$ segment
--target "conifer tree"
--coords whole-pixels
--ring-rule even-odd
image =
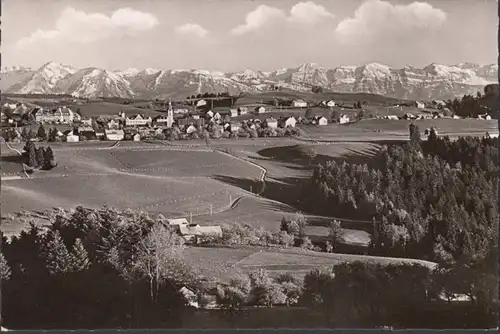
[[[40,125],[37,132],[37,136],[40,140],[45,141],[47,140],[47,134],[45,129],[43,125],[44,124]]]
[[[28,161],[28,166],[31,167],[36,167],[37,165],[37,158],[35,145],[31,142],[30,141],[26,144],[25,149],[26,151],[27,149]]]
[[[72,271],[76,272],[83,271],[89,268],[90,266],[90,261],[88,257],[88,254],[84,246],[82,241],[78,238],[75,242],[72,252],[72,261],[71,268],[72,266]]]
[[[45,252],[46,265],[48,270],[52,275],[70,272],[72,269],[73,260],[72,256],[65,245],[58,231],[52,233],[50,240],[46,243]]]
[[[43,167],[44,163],[44,151],[43,147],[38,147],[40,148],[36,148],[35,153],[36,151],[36,167]]]
[[[53,151],[51,147],[49,145],[46,150],[44,152],[44,168],[46,169],[50,169],[56,166],[57,165]]]
[[[55,142],[57,138],[57,129],[53,128],[49,131],[48,141],[51,142]]]
[[[0,280],[7,280],[10,278],[11,272],[9,264],[8,265],[7,261],[2,253],[0,253]]]

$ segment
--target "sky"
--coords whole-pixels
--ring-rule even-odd
[[[80,68],[97,67],[113,70],[132,68],[187,69],[202,69],[227,72],[247,69],[268,71],[278,68],[299,66],[304,63],[317,63],[329,68],[345,65],[359,65],[375,62],[398,68],[410,65],[420,67],[433,63],[452,64],[471,62],[482,64],[497,63],[498,51],[498,0],[429,0],[425,2],[402,0],[314,0],[310,1],[272,0],[263,1],[231,0],[2,0],[2,66],[24,66],[36,68],[51,60]]]

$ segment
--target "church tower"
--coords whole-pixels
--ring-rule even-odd
[[[170,98],[169,100],[169,104],[167,118],[167,127],[170,128],[171,128],[174,122],[173,111],[171,100]]]

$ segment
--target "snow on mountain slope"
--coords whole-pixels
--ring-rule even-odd
[[[71,74],[77,72],[77,69],[69,65],[53,62],[49,62],[40,67],[37,71],[34,72],[32,76],[17,84],[9,88],[9,91],[21,94],[47,94],[54,93],[54,89],[58,81]]]
[[[31,69],[27,68],[16,68],[18,69],[9,68],[0,73],[0,89],[2,92],[9,91],[12,86],[13,86],[26,81],[33,76],[34,72],[36,72]]]
[[[136,94],[131,90],[130,83],[125,78],[115,73],[105,70],[94,68],[86,68],[79,71],[60,80],[57,86],[57,91],[67,93],[77,97],[116,97],[131,98]]]
[[[66,93],[89,97],[96,96],[113,96],[151,98],[161,97],[186,96],[201,93],[228,92],[232,94],[238,94],[242,92],[265,92],[272,86],[277,85],[287,89],[299,91],[310,91],[313,86],[320,86],[327,90],[339,92],[373,93],[397,98],[414,99],[447,99],[466,94],[474,94],[478,91],[482,91],[485,85],[498,82],[498,65],[481,65],[466,63],[450,66],[433,63],[423,68],[407,66],[398,70],[376,62],[360,66],[342,66],[332,69],[328,69],[316,63],[306,63],[294,68],[283,68],[268,72],[247,70],[237,72],[225,73],[198,69],[188,70],[181,69],[161,70],[150,68],[143,70],[131,68],[124,71],[114,72],[94,68],[77,71],[70,66],[49,62],[33,73],[16,76],[19,71],[11,71],[10,77],[4,73],[0,73],[1,78],[10,78],[6,84],[9,92],[28,93]]]

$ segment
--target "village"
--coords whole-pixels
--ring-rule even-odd
[[[30,109],[23,103],[4,103],[2,107],[2,122],[10,131],[9,140],[16,141],[26,137],[18,127],[19,123],[38,124],[48,128],[48,140],[53,141],[61,141],[71,143],[85,141],[120,141],[163,140],[221,138],[241,138],[300,136],[300,131],[295,127],[299,125],[312,125],[322,127],[331,123],[348,124],[361,119],[378,118],[390,120],[411,120],[444,118],[461,119],[452,113],[444,101],[434,101],[427,103],[417,101],[408,105],[401,104],[385,107],[387,111],[384,116],[374,115],[365,110],[367,103],[355,103],[353,107],[337,103],[331,99],[315,103],[299,99],[293,99],[283,108],[279,101],[274,100],[274,105],[267,105],[263,103],[228,107],[218,107],[209,106],[205,99],[199,99],[191,106],[183,105],[173,108],[172,101],[164,102],[165,110],[153,117],[138,113],[128,115],[123,110],[114,115],[80,115],[79,108],[64,106],[53,108],[35,107]],[[491,120],[491,115],[477,115],[478,119]],[[66,129],[62,131],[53,127],[65,125]],[[405,108],[411,108],[412,112],[403,113]],[[35,136],[31,134],[31,140],[36,140]],[[346,116],[347,112],[351,112],[351,116]],[[398,112],[391,115],[391,110]]]

